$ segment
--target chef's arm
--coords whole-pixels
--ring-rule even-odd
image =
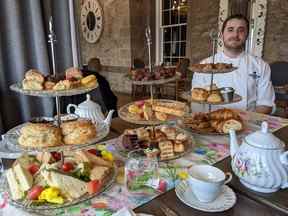
[[[267,114],[271,114],[272,110],[272,107],[268,106],[261,105],[263,106],[257,106],[256,108],[256,112],[259,113]]]

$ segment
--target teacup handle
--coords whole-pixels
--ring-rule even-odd
[[[74,104],[68,104],[67,109],[66,107],[66,112],[69,114],[73,114],[77,108],[78,107]],[[71,112],[71,108],[73,107],[74,108],[74,112]]]
[[[225,179],[226,179],[224,183],[225,184],[229,183],[232,179],[233,175],[229,172],[226,172],[225,175]]]

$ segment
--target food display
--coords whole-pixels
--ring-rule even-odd
[[[119,112],[119,116],[124,120],[134,123],[139,124],[156,124],[160,123],[164,121],[172,120],[183,116],[187,112],[188,108],[186,104],[181,102],[171,100],[158,99],[154,100],[146,100],[136,101],[128,104],[120,108]]]
[[[230,72],[236,69],[232,64],[220,63],[207,63],[203,64],[192,64],[190,67],[191,70],[200,73],[223,73]]]
[[[138,149],[143,149],[145,154],[149,158],[158,158],[160,161],[174,159],[182,156],[192,147],[193,143],[193,138],[183,131],[172,126],[164,125],[159,126],[155,126],[143,127],[136,129],[126,129],[122,136],[119,137],[119,140],[116,146],[121,153],[125,156],[131,151]]]
[[[11,89],[17,92],[28,95],[37,96],[68,96],[78,94],[86,93],[86,92],[98,87],[97,79],[95,75],[89,75],[84,77],[81,71],[77,68],[67,68],[64,75],[58,75],[57,77],[49,75],[45,76],[39,71],[35,69],[31,69],[26,72],[23,79],[21,83],[16,83],[10,86]]]
[[[150,73],[149,69],[147,68],[135,69],[131,69],[128,75],[132,80],[137,81],[142,81],[157,80],[166,79],[175,76],[176,70],[175,72],[175,68],[167,68],[160,66],[153,68],[153,73]]]
[[[225,134],[229,133],[229,129],[234,129],[236,131],[241,131],[243,128],[243,122],[239,114],[235,111],[230,109],[224,108],[208,113],[192,113],[191,115],[183,117],[183,121],[181,126],[184,128],[188,128],[192,130],[192,132],[204,133]]]
[[[91,149],[87,151],[77,151],[72,154],[64,154],[64,164],[61,163],[61,154],[55,152],[51,153],[42,153],[35,156],[27,155],[23,155],[15,161],[11,168],[6,171],[6,182],[9,190],[10,198],[15,205],[29,209],[50,209],[62,207],[76,203],[90,198],[97,195],[113,183],[115,176],[115,171],[112,154],[106,150],[99,150],[96,145],[96,149]],[[111,156],[107,157],[108,153]]]

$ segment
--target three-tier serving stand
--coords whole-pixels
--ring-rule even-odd
[[[100,141],[106,137],[109,133],[109,125],[104,125],[96,126],[97,134],[95,138],[88,142],[83,144],[77,145],[63,145],[51,147],[30,147],[22,146],[18,143],[18,139],[20,135],[20,129],[28,123],[24,123],[17,126],[11,129],[5,134],[2,136],[3,140],[3,144],[5,144],[5,151],[9,154],[8,158],[15,158],[19,157],[22,153],[35,154],[41,152],[60,152],[62,157],[61,158],[61,163],[65,162],[64,161],[64,151],[71,151],[81,149],[86,149],[93,146]],[[54,117],[48,118],[58,126],[56,127],[60,127],[62,121],[61,116],[61,110],[60,103],[61,97],[67,96],[71,96],[86,93],[98,87],[96,85],[93,87],[80,87],[75,89],[63,90],[59,91],[45,90],[38,91],[30,90],[24,90],[21,83],[15,83],[10,86],[10,89],[19,93],[30,96],[45,97],[51,97],[55,98],[56,108],[57,114],[55,118]],[[49,211],[69,206],[74,205],[87,200],[99,195],[99,193],[94,194],[85,196],[73,201],[58,207],[52,206],[51,207],[47,206],[40,206],[33,208],[23,205],[23,203],[11,200],[11,204],[17,207],[25,209],[32,212],[42,212]],[[53,21],[51,17],[49,23],[49,39],[48,41],[50,45],[52,57],[52,66],[53,76],[56,77],[55,49],[56,37],[53,28]],[[104,186],[101,192],[105,190],[111,186],[116,177],[116,171],[114,170],[111,180]],[[1,152],[2,154],[5,152]]]

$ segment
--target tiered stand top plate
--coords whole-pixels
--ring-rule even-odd
[[[197,73],[211,74],[215,74],[228,73],[233,71],[239,68],[235,67],[233,67],[225,69],[200,69],[196,67],[191,66],[190,68],[189,66],[189,70],[190,70]]]
[[[165,78],[157,80],[154,80],[140,81],[133,80],[129,77],[128,76],[128,80],[132,82],[132,84],[137,85],[159,85],[174,81],[178,80],[179,79],[181,78],[177,75],[174,76],[169,78]]]
[[[203,101],[193,100],[191,96],[191,91],[188,91],[181,93],[180,97],[185,100],[189,102],[192,102],[200,104],[221,105],[236,103],[242,100],[242,97],[239,95],[234,93],[233,100],[228,102],[211,102]]]
[[[98,87],[98,84],[92,87],[86,87],[82,86],[77,88],[74,88],[66,90],[60,90],[56,91],[52,90],[24,90],[21,83],[15,83],[10,86],[10,89],[16,92],[26,95],[32,96],[45,97],[70,96],[87,93],[88,92]]]
[[[134,104],[134,102],[131,102],[121,107],[118,112],[119,117],[123,120],[134,124],[147,125],[157,125],[162,124],[166,122],[175,120],[179,118],[179,117],[171,115],[169,115],[167,120],[166,121],[162,121],[155,118],[155,119],[148,120],[137,118],[138,117],[134,114],[129,112],[128,109],[130,105]],[[182,102],[174,101],[175,100],[159,99],[155,99],[155,101],[160,102],[177,103],[181,103],[182,105]],[[188,105],[186,108],[186,112],[189,110]]]
[[[73,200],[69,202],[65,202],[64,204],[53,204],[33,205],[29,205],[29,202],[21,200],[17,200],[17,201],[10,199],[9,200],[10,203],[15,206],[15,207],[24,209],[25,211],[34,212],[38,213],[42,215],[44,213],[48,215],[53,215],[53,211],[52,213],[51,211],[71,206],[88,200],[93,198],[97,196],[111,187],[115,180],[117,175],[117,169],[115,165],[112,168],[112,170],[109,175],[106,179],[107,179],[103,185],[103,186],[99,192],[90,195],[87,193],[81,197],[77,199]],[[3,192],[7,191],[7,187],[8,189],[9,187],[7,180],[6,175],[2,175],[0,183],[1,191]],[[11,193],[9,196],[11,197]]]
[[[19,125],[11,129],[4,135],[4,139],[5,139],[7,143],[7,147],[12,150],[16,151],[37,152],[41,152],[46,151],[46,152],[71,150],[82,149],[86,148],[95,144],[105,138],[109,133],[109,126],[104,124],[101,126],[96,125],[96,128],[97,134],[95,138],[86,143],[74,145],[65,145],[65,144],[57,146],[51,147],[28,147],[20,145],[18,142],[20,135],[21,128],[27,124],[28,123],[24,123],[24,124]]]

